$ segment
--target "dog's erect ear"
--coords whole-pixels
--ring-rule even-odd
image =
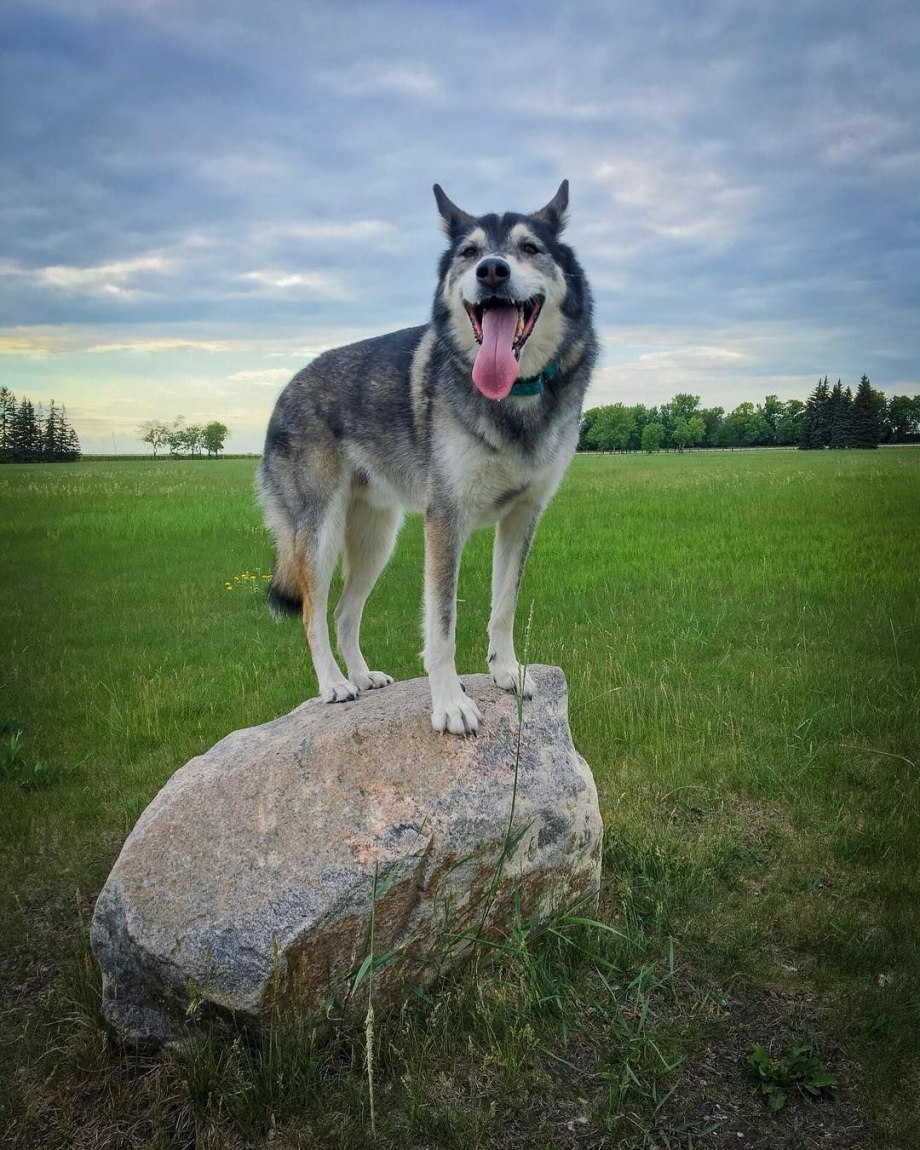
[[[568,199],[569,187],[568,180],[564,179],[552,200],[543,208],[533,213],[533,217],[548,225],[553,232],[558,235],[563,229],[565,225],[568,206]]]
[[[474,217],[457,207],[447,196],[439,185],[435,184],[433,189],[438,209],[443,221],[444,228],[449,238],[454,238],[460,230],[473,221]]]

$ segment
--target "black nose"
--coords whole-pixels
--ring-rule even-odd
[[[510,276],[511,272],[510,265],[503,259],[496,257],[489,257],[482,260],[476,268],[477,279],[486,286],[494,287],[504,283]]]

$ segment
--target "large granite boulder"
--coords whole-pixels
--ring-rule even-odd
[[[545,919],[598,891],[602,830],[594,778],[570,740],[565,677],[557,667],[533,666],[535,697],[525,703],[519,741],[518,702],[482,674],[465,679],[484,716],[478,739],[439,735],[431,730],[427,679],[402,682],[335,706],[311,699],[280,719],[232,734],[176,772],[142,815],[123,848],[96,905],[90,940],[103,972],[103,1013],[126,1042],[153,1048],[181,1033],[191,1000],[223,1009],[246,1021],[264,1020],[274,1007],[311,1012],[347,1006],[357,971],[370,951],[370,917],[375,907],[373,954],[397,953],[374,972],[377,1001],[395,1000],[410,984],[425,985],[469,954],[476,933],[497,934],[516,898],[527,916]]]

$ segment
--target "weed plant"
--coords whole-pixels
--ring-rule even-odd
[[[12,1147],[509,1146],[720,1147],[750,1141],[793,1150],[820,1136],[839,1146],[912,1147],[919,1118],[917,1098],[920,827],[920,532],[920,451],[764,452],[577,458],[544,520],[523,582],[522,603],[534,603],[529,658],[566,669],[573,737],[595,773],[605,822],[604,883],[599,908],[581,908],[540,931],[511,907],[504,938],[462,976],[373,1019],[319,1030],[312,1019],[277,1018],[265,1036],[214,1021],[207,1036],[157,1061],[130,1056],[111,1046],[99,1017],[99,976],[86,943],[94,899],[136,818],[174,770],[229,732],[286,712],[317,690],[298,626],[271,623],[259,589],[273,556],[251,495],[255,460],[7,466],[0,477],[0,736],[0,1141]],[[365,613],[365,646],[372,661],[401,678],[420,675],[417,603],[421,602],[422,532],[411,519]],[[837,1085],[835,1102],[794,1090],[773,1114],[744,1055],[756,1044],[781,1058],[807,1033]],[[457,648],[461,671],[484,670],[491,542],[486,532],[471,540],[461,574]],[[371,1127],[366,1069],[369,1054],[374,1068],[375,1130]]]
[[[834,1075],[826,1070],[813,1042],[806,1040],[797,1043],[789,1050],[775,1060],[760,1043],[753,1043],[747,1051],[745,1061],[757,1075],[760,1090],[772,1110],[780,1110],[785,1106],[791,1090],[799,1090],[816,1097],[825,1092],[833,1095],[838,1087]]]

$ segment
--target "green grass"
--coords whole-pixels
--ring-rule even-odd
[[[227,1030],[164,1061],[133,1061],[110,1046],[98,1020],[98,976],[86,943],[93,900],[134,820],[173,771],[233,729],[267,721],[316,691],[298,626],[270,622],[261,590],[273,557],[252,496],[253,460],[0,467],[0,1141],[29,1146],[564,1146],[606,1138],[611,1147],[727,1146],[751,1130],[777,1147],[801,1147],[818,1127],[838,1133],[836,1145],[913,1146],[920,1056],[920,927],[915,878],[920,871],[920,451],[864,453],[765,452],[577,458],[542,524],[522,588],[520,623],[534,604],[529,657],[566,669],[574,740],[596,774],[606,826],[603,928],[567,920],[541,936],[512,920],[505,951],[410,1010],[374,1021],[377,1139],[370,1132],[362,1025],[319,1038],[308,1020],[281,1020],[263,1042]],[[401,678],[420,675],[421,523],[411,519],[366,612],[363,643],[370,662]],[[743,1056],[756,1043],[774,1059],[806,1042],[838,1082],[836,1101],[796,1099],[772,1115]],[[481,532],[466,549],[459,593],[458,660],[461,671],[484,670],[491,537]]]

